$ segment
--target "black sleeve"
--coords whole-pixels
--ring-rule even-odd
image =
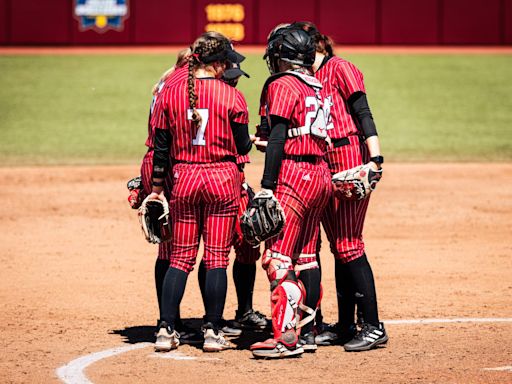
[[[262,182],[261,181],[262,188],[274,190],[276,186],[281,166],[282,160],[284,156],[284,148],[288,130],[291,122],[289,120],[279,116],[271,115],[271,126],[269,138],[265,154],[265,165]]]
[[[154,150],[153,165],[152,178],[165,178],[169,170],[169,151],[171,142],[170,131],[165,129],[156,128],[155,131]]]
[[[238,154],[243,155],[247,154],[251,150],[252,144],[248,131],[248,124],[244,124],[238,123],[231,121],[230,123],[237,150]]]
[[[261,116],[260,125],[259,129],[260,129],[262,139],[263,138],[268,138],[270,133],[270,128],[268,122],[268,120],[266,116]]]
[[[378,135],[374,121],[367,100],[366,94],[362,92],[356,92],[349,97],[348,102],[351,114],[355,120],[356,124],[358,128],[363,134],[365,138]]]

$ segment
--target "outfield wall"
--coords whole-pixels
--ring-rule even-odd
[[[338,44],[418,44],[422,45],[453,44],[499,45],[512,44],[512,0],[273,0],[0,0],[0,45],[73,45],[132,44],[187,44],[206,29],[216,29],[243,43],[254,44],[265,43],[268,31],[281,21],[310,20],[316,23],[323,32],[333,37]],[[122,10],[122,16],[89,15],[89,10],[100,4],[114,4]]]

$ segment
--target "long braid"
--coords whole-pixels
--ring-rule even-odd
[[[195,84],[194,65],[197,61],[195,57],[191,56],[188,60],[189,61],[188,74],[188,89],[189,105],[192,110],[192,121],[198,126],[200,125],[202,120],[200,115],[198,111],[196,110],[197,96],[195,92]]]

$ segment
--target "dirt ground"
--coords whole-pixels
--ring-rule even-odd
[[[0,169],[3,185],[0,191],[0,304],[0,383],[58,383],[56,369],[74,359],[98,351],[152,340],[152,328],[158,316],[154,290],[153,271],[156,248],[143,240],[134,211],[130,210],[126,201],[126,181],[138,173],[137,165],[118,167],[63,167]],[[384,178],[372,198],[365,229],[367,252],[375,274],[381,318],[387,320],[434,318],[512,318],[512,164],[386,164]],[[186,383],[262,383],[279,381],[414,383],[512,383],[512,370],[486,370],[512,366],[512,322],[494,322],[482,323],[387,324],[390,340],[387,347],[365,353],[353,354],[343,352],[340,347],[326,347],[297,359],[274,361],[256,361],[246,349],[206,355],[194,347],[181,346],[179,353],[197,360],[180,360],[156,357],[150,346],[103,359],[84,370],[91,383],[167,382]],[[334,321],[336,313],[332,257],[324,246],[322,257],[325,293],[323,309],[327,321]],[[181,312],[185,318],[200,318],[203,313],[195,270],[190,277]],[[267,277],[258,269],[254,300],[256,309],[269,315],[269,295]],[[224,316],[232,318],[237,303],[231,278]],[[247,171],[249,181],[255,186],[261,174],[261,164],[253,164]],[[237,342],[243,347],[248,343],[242,339]]]

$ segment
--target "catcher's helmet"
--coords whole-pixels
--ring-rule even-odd
[[[278,59],[297,65],[305,67],[310,67],[314,64],[316,50],[314,41],[305,31],[291,27],[286,27],[288,28],[279,29],[276,34],[269,39],[267,47],[267,62],[272,73],[278,72]]]

